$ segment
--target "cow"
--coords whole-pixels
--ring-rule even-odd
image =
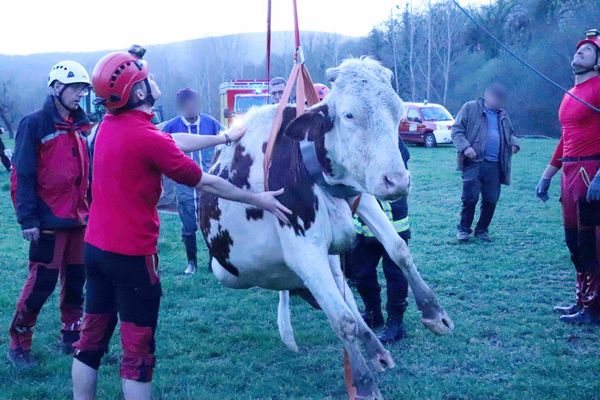
[[[280,291],[278,323],[282,339],[290,349],[297,350],[290,322],[289,293],[298,293],[323,310],[349,356],[357,399],[383,399],[359,346],[362,342],[371,365],[377,372],[395,366],[392,357],[363,320],[344,277],[339,254],[350,248],[354,235],[351,205],[359,203],[356,212],[371,230],[407,278],[426,327],[438,334],[449,334],[455,326],[418,272],[406,244],[396,233],[378,204],[377,199],[392,200],[409,194],[410,174],[405,168],[398,147],[398,127],[403,107],[402,102],[391,86],[392,72],[371,58],[354,58],[326,71],[332,86],[330,95],[295,119],[295,108],[288,107],[284,110],[283,125],[274,147],[267,178],[269,190],[285,188],[278,200],[292,211],[288,223],[281,222],[274,216],[247,205],[218,198],[203,192],[200,205],[200,226],[212,256],[212,272],[224,287],[240,289],[256,287]],[[269,135],[277,106],[264,106],[251,110],[244,118],[247,134],[239,141],[218,151],[209,173],[219,176],[244,189],[260,193],[264,188],[263,162]]]

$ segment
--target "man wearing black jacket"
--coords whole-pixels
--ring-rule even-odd
[[[11,194],[23,237],[30,242],[29,255],[29,274],[19,298],[10,328],[10,343],[7,358],[17,369],[28,369],[37,365],[30,353],[34,326],[39,313],[46,300],[53,292],[59,277],[61,282],[60,302],[61,322],[60,350],[65,353],[73,352],[73,343],[78,340],[81,322],[85,276],[83,265],[83,242],[89,207],[87,195],[89,183],[89,162],[84,133],[91,127],[85,113],[79,105],[82,98],[90,92],[90,80],[84,67],[74,61],[64,61],[55,65],[50,72],[48,82],[50,93],[41,109],[27,116],[20,122],[17,132],[11,179]]]
[[[365,306],[363,317],[371,329],[381,328],[385,323],[381,309],[381,289],[377,277],[377,267],[381,259],[387,286],[387,302],[386,306],[388,317],[385,327],[378,337],[384,343],[394,342],[404,337],[403,316],[407,307],[408,283],[401,270],[390,258],[383,246],[374,236],[370,229],[356,216],[354,221],[357,235],[352,248],[347,273],[355,284]],[[394,226],[396,231],[407,243],[411,236],[408,218],[408,203],[406,197],[393,202],[379,201],[382,208]],[[400,137],[399,146],[405,166],[410,158],[410,153]]]

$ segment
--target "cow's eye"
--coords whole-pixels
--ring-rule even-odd
[[[354,117],[352,113],[346,113],[345,116],[345,118],[349,119],[353,119]]]

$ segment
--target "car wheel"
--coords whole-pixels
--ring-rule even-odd
[[[436,147],[437,143],[435,138],[433,134],[431,133],[427,133],[424,138],[424,146],[427,148],[431,148]]]

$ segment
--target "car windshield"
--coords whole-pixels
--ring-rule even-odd
[[[426,121],[448,121],[452,120],[452,116],[450,114],[445,108],[441,107],[426,107],[421,109],[422,115]]]
[[[235,114],[243,114],[247,112],[251,107],[255,106],[259,107],[268,104],[268,96],[264,94],[256,94],[258,95],[244,96],[237,96],[235,102]]]

